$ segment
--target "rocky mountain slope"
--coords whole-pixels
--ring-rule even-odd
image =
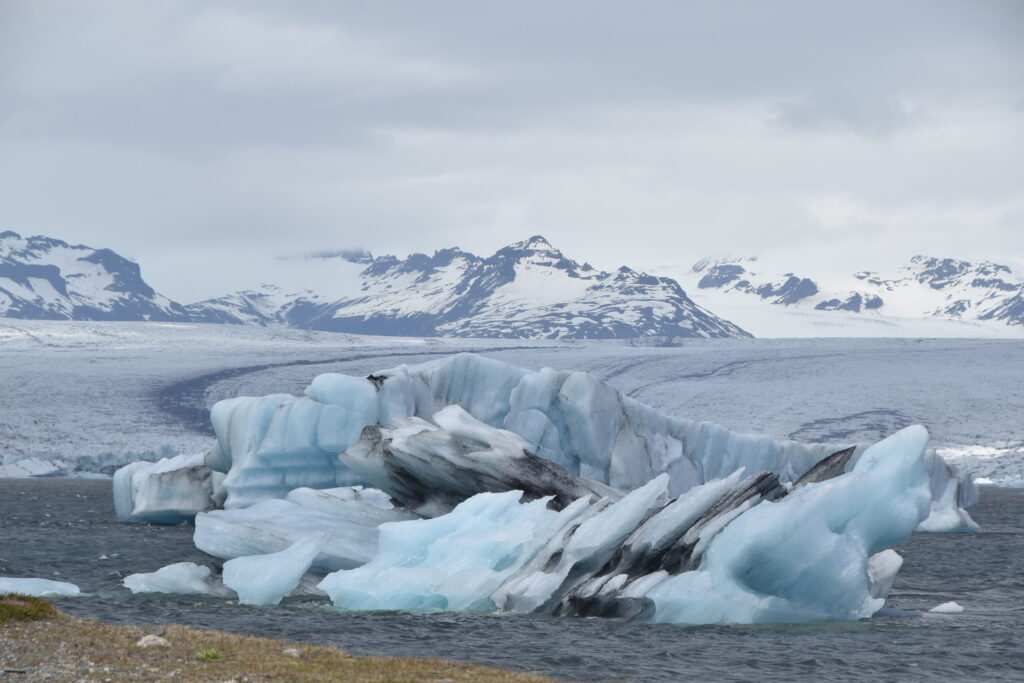
[[[0,232],[0,316],[31,319],[188,321],[189,315],[182,306],[157,293],[142,279],[139,265],[108,249],[95,249],[82,245],[71,245],[60,240],[39,236],[25,238],[14,232]]]

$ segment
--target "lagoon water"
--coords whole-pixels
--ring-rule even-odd
[[[113,517],[110,480],[64,479],[0,479],[0,576],[52,578],[77,583],[87,596],[54,600],[65,612],[120,623],[181,623],[193,626],[341,647],[354,654],[404,655],[441,657],[540,673],[561,679],[650,681],[671,680],[879,680],[939,678],[946,680],[1024,680],[1024,490],[983,488],[980,503],[971,513],[983,528],[976,534],[918,534],[898,549],[905,558],[885,615],[861,622],[777,626],[729,626],[695,627],[622,623],[608,620],[462,614],[350,613],[333,609],[321,599],[288,599],[278,608],[256,608],[201,596],[133,595],[119,585],[123,576],[186,560],[212,564],[213,560],[192,547],[190,526],[163,527],[119,524]],[[953,599],[966,609],[961,614],[928,614],[927,609]]]

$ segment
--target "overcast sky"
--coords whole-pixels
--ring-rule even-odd
[[[457,246],[483,254],[538,232],[575,259],[604,267],[691,262],[708,254],[761,254],[793,261],[814,259],[841,269],[883,268],[912,253],[1024,261],[1024,2],[991,0],[870,2],[482,1],[347,2],[0,0],[0,228],[111,248],[142,263],[145,278],[168,297],[189,301],[266,280],[275,257],[352,247],[399,254]]]

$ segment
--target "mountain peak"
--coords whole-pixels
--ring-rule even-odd
[[[539,251],[556,250],[542,235],[534,235],[524,240],[508,245],[507,249],[523,250],[528,251]]]

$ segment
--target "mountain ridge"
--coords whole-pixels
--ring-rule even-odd
[[[139,265],[109,249],[95,249],[43,236],[25,237],[11,231],[0,233],[0,316],[39,319],[94,320],[142,320],[253,325],[281,324],[301,329],[395,336],[594,339],[705,337],[750,337],[749,333],[694,303],[675,280],[641,273],[625,266],[607,273],[568,258],[540,235],[516,242],[484,258],[454,247],[436,251],[432,256],[415,253],[403,259],[392,256],[375,257],[363,250],[321,252],[315,258],[340,260],[361,266],[361,290],[352,296],[331,299],[311,290],[290,292],[272,284],[183,305],[159,294],[142,277]]]
[[[766,304],[826,311],[840,311],[911,317],[943,318],[962,321],[996,321],[1011,326],[1024,326],[1024,280],[1010,266],[989,261],[975,262],[916,254],[888,277],[871,270],[857,271],[846,283],[849,287],[830,285],[789,272],[781,273],[763,272],[756,257],[702,259],[692,266],[691,273],[698,289],[715,291],[757,299]]]

